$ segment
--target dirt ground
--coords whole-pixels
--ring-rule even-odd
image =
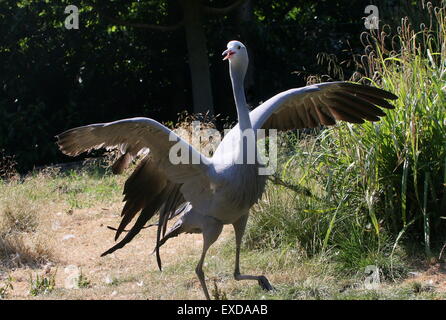
[[[161,290],[156,294],[152,295],[148,287],[147,278],[150,274],[155,274],[159,280],[156,285],[164,288],[177,285],[169,277],[158,270],[155,254],[151,254],[156,240],[156,228],[145,229],[132,241],[123,248],[103,258],[99,255],[113,245],[114,232],[106,226],[118,226],[120,206],[110,208],[101,208],[97,210],[87,209],[74,210],[69,212],[54,212],[46,243],[50,246],[54,261],[38,268],[25,267],[13,269],[9,275],[13,280],[13,288],[10,292],[8,297],[14,299],[30,299],[30,277],[55,275],[56,288],[62,288],[47,296],[48,298],[77,299],[172,299],[175,291]],[[201,298],[201,291],[199,283],[193,270],[201,252],[201,235],[183,235],[166,243],[162,249],[161,254],[163,266],[171,266],[188,259],[194,261],[194,265],[187,267],[192,270],[187,276],[187,282],[194,287],[190,295],[182,298]],[[73,270],[80,270],[82,274],[90,283],[89,288],[81,289],[68,289]],[[219,242],[221,242],[232,230],[226,227]],[[172,279],[176,276],[171,274]]]
[[[42,226],[45,241],[53,255],[50,263],[34,268],[22,266],[11,270],[8,275],[12,280],[13,288],[9,290],[7,299],[203,299],[201,288],[194,271],[195,266],[199,258],[202,243],[201,235],[182,235],[167,242],[161,251],[163,266],[163,273],[158,270],[155,254],[151,254],[156,240],[156,228],[145,229],[132,241],[123,248],[106,257],[100,257],[101,253],[113,245],[114,232],[106,226],[118,226],[121,203],[108,208],[82,209],[65,211],[56,209],[47,215],[49,219]],[[205,270],[210,263],[213,267],[206,271],[210,292],[213,287],[212,281],[216,280],[220,288],[233,293],[247,285],[254,287],[258,285],[252,282],[238,282],[232,279],[232,262],[223,261],[218,253],[233,235],[232,226],[226,226],[220,238],[208,254]],[[416,284],[420,283],[420,290],[430,290],[434,287],[436,292],[446,293],[446,265],[437,263],[426,267],[421,267],[419,271],[410,273],[409,277],[400,285],[411,285],[416,288]],[[49,294],[34,296],[30,295],[31,277],[35,279],[37,275],[46,277],[55,276],[56,289]],[[77,277],[80,271],[87,284],[80,288],[73,284],[73,276]],[[284,278],[279,274],[274,274],[269,278],[274,282],[279,282]]]

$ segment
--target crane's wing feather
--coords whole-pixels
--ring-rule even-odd
[[[134,217],[141,212],[133,226],[121,241],[103,253],[102,256],[109,254],[123,247],[135,237],[149,220],[157,213],[159,213],[157,239],[157,243],[155,248],[159,248],[160,237],[165,235],[167,228],[167,222],[181,212],[178,208],[186,201],[182,193],[180,192],[181,184],[173,183],[167,179],[166,175],[151,161],[151,155],[147,155],[138,165],[126,182],[124,188],[124,198],[125,204],[121,214],[122,218],[121,222],[117,229],[115,240],[117,240],[119,236]],[[159,250],[156,251],[158,263],[161,269],[161,260],[159,256]]]
[[[109,149],[120,149],[123,153],[128,152],[132,154],[137,154],[142,151],[149,149],[153,159],[173,182],[182,183],[188,180],[189,178],[198,174],[206,175],[209,159],[200,153],[192,146],[168,128],[153,119],[145,118],[131,118],[108,123],[93,124],[68,130],[57,136],[59,148],[64,153],[71,156],[76,156],[80,154],[91,150],[104,148]],[[180,147],[179,153],[185,151],[188,155],[180,154],[171,154],[171,148],[178,143]],[[173,163],[169,157],[175,156],[177,161],[181,158],[185,162]]]
[[[198,198],[209,201],[210,194],[202,191],[209,190],[208,169],[209,159],[202,155],[183,139],[166,127],[154,120],[146,118],[131,118],[108,123],[99,123],[71,129],[57,136],[57,142],[61,151],[69,156],[75,156],[88,151],[101,148],[112,149],[118,148],[124,154],[133,156],[149,149],[150,153],[141,161],[132,174],[127,180],[124,187],[124,198],[125,204],[121,214],[122,219],[116,233],[115,241],[136,215],[141,212],[133,226],[122,240],[102,255],[109,254],[122,247],[132,239],[155,214],[159,213],[158,233],[164,235],[166,231],[167,221],[179,213],[177,208],[186,201],[196,202]],[[180,153],[184,151],[189,154],[181,160],[189,160],[175,164],[170,161],[171,147],[178,143],[182,146]],[[200,190],[200,198],[194,190]]]
[[[129,151],[125,150],[120,150],[120,154],[119,158],[115,160],[111,167],[114,174],[119,174],[123,173],[126,168],[128,168],[137,154],[135,154]]]
[[[283,130],[309,128],[313,128],[322,125],[332,125],[336,123],[336,120],[342,120],[353,123],[362,123],[366,120],[373,121],[378,121],[380,117],[385,115],[381,108],[393,109],[394,108],[386,99],[397,100],[397,96],[387,91],[378,88],[346,82],[327,82],[294,89],[291,89],[280,93],[274,96],[250,112],[251,123],[254,129],[274,129]]]

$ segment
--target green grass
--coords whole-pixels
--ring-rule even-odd
[[[91,286],[91,281],[82,273],[82,269],[81,271],[77,282],[78,287],[81,288],[90,288]]]
[[[0,300],[8,298],[9,294],[10,291],[14,289],[13,285],[12,283],[14,279],[12,279],[9,275],[0,286]]]
[[[311,190],[313,196],[308,197],[279,186],[269,186],[263,199],[254,209],[247,233],[247,246],[252,249],[269,248],[300,250],[304,256],[310,257],[320,254],[329,254],[333,263],[337,263],[337,271],[360,275],[368,265],[378,265],[384,279],[394,280],[404,276],[408,271],[407,255],[418,254],[421,246],[427,258],[435,257],[446,241],[446,221],[442,217],[446,211],[446,33],[445,6],[432,14],[432,27],[416,33],[406,22],[393,38],[393,48],[385,38],[370,36],[365,63],[357,66],[362,73],[362,80],[397,94],[400,98],[394,102],[395,109],[386,111],[387,116],[375,123],[368,122],[362,125],[342,123],[311,135],[300,136],[294,133],[288,133],[281,136],[286,147],[281,153],[279,176],[287,182]]]
[[[446,240],[446,42],[445,7],[433,12],[431,28],[416,32],[405,23],[393,39],[392,47],[387,39],[370,36],[366,64],[357,64],[363,80],[398,94],[394,110],[386,110],[387,115],[378,122],[355,125],[343,123],[305,135],[290,132],[282,134],[278,178],[299,190],[308,190],[312,195],[292,191],[285,186],[269,183],[262,199],[252,210],[241,253],[241,270],[247,274],[267,274],[277,291],[265,293],[255,284],[233,283],[232,273],[234,266],[234,239],[228,239],[210,249],[206,259],[205,274],[210,277],[208,285],[214,297],[221,299],[232,298],[261,299],[433,299],[446,297],[420,282],[399,285],[415,265],[437,257]],[[64,173],[49,171],[37,173],[24,179],[0,183],[0,254],[4,261],[16,251],[31,261],[37,261],[46,252],[28,247],[20,240],[38,232],[41,213],[49,206],[57,205],[66,210],[107,206],[121,200],[123,177],[114,176],[100,166],[95,165],[84,170],[74,170]],[[163,272],[151,271],[145,276],[163,283],[166,277],[176,277],[176,282],[184,283],[176,289],[179,295],[186,296],[196,280],[194,270],[199,257],[186,257],[177,264],[166,265]],[[382,285],[375,290],[364,289],[366,268],[377,266]],[[31,279],[32,294],[37,295],[54,287],[50,278]],[[109,287],[121,287],[144,276],[139,274],[119,279],[115,277]],[[82,277],[81,287],[88,289],[89,280]],[[162,297],[166,294],[161,288],[159,293],[150,291],[151,295]],[[6,295],[9,288],[6,283],[2,292]]]
[[[56,284],[55,279],[56,274],[54,273],[55,274],[51,274],[48,276],[42,276],[36,275],[36,277],[34,280],[32,276],[30,276],[30,295],[33,296],[37,296],[43,294],[48,294],[52,292],[55,288]]]
[[[31,266],[41,265],[52,258],[51,250],[40,236],[40,228],[51,228],[51,212],[56,210],[69,215],[75,209],[98,207],[108,207],[122,199],[122,184],[124,177],[115,177],[99,163],[94,163],[79,170],[71,170],[63,173],[56,169],[47,169],[32,173],[22,179],[0,180],[0,268],[26,265]]]

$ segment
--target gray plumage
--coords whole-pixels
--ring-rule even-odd
[[[238,123],[224,138],[211,158],[206,157],[169,129],[153,119],[143,118],[126,119],[108,123],[93,124],[69,130],[57,136],[57,142],[62,152],[72,157],[96,148],[119,149],[123,156],[116,162],[116,172],[120,172],[139,154],[149,152],[138,165],[126,182],[124,188],[124,205],[121,222],[116,231],[115,241],[135,217],[136,222],[122,240],[102,254],[108,254],[120,248],[133,239],[155,214],[159,214],[156,250],[158,264],[161,270],[159,249],[168,239],[183,233],[203,233],[203,250],[196,271],[206,298],[210,298],[204,278],[202,267],[207,250],[218,239],[224,224],[232,224],[235,230],[236,242],[236,257],[234,275],[236,280],[257,280],[263,289],[271,290],[272,286],[264,276],[241,275],[239,267],[240,247],[250,208],[261,198],[267,178],[257,173],[262,164],[258,162],[240,164],[236,161],[251,148],[257,154],[256,129],[274,129],[283,130],[316,127],[322,125],[333,125],[339,120],[362,124],[364,120],[375,121],[386,114],[380,108],[394,108],[384,99],[396,99],[396,95],[377,88],[345,82],[322,83],[280,92],[249,113],[244,93],[243,82],[248,64],[248,54],[245,46],[237,41],[230,41],[224,54],[228,61],[238,119]],[[169,160],[169,153],[172,147],[179,144],[188,152],[189,160],[196,159],[200,161],[175,164]],[[254,141],[242,139],[243,132],[254,131]],[[167,222],[177,215],[179,220],[167,232]]]

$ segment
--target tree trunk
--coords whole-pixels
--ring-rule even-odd
[[[188,107],[193,107],[189,101],[191,100],[187,91],[190,86],[190,78],[187,74],[187,70],[185,67],[185,59],[179,59],[178,56],[179,43],[184,42],[184,34],[181,32],[173,32],[168,35],[169,39],[167,45],[169,49],[168,52],[169,56],[167,61],[171,61],[169,68],[171,85],[169,89],[174,93],[167,96],[166,99],[170,100],[170,114],[176,116]],[[168,9],[167,21],[169,25],[174,25],[183,18],[183,10],[177,1],[167,1]]]
[[[203,10],[200,0],[178,0],[183,10],[187,45],[192,84],[193,102],[194,106],[193,107],[194,113],[204,113],[209,112],[212,116],[214,113],[213,101],[209,66],[208,53],[206,43],[206,38],[204,32],[202,22]]]
[[[254,54],[255,50],[252,46],[254,45],[254,41],[252,41],[252,25],[254,17],[253,14],[253,5],[251,0],[247,0],[237,8],[235,16],[235,23],[240,33],[240,41],[244,43],[247,47],[249,53],[249,67],[245,79],[245,89],[247,97],[248,103],[251,103],[251,99],[255,85],[254,68],[255,64],[254,59]]]

